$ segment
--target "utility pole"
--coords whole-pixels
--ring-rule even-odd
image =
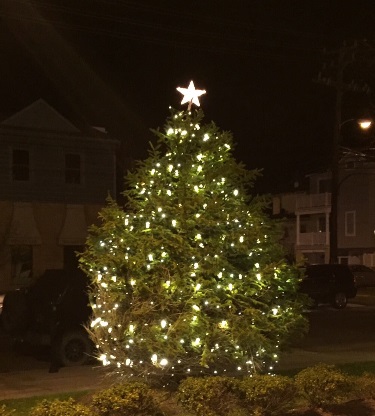
[[[337,68],[336,89],[335,115],[333,136],[332,149],[332,159],[331,196],[330,230],[329,241],[330,241],[329,262],[331,263],[337,263],[338,259],[338,207],[339,185],[339,150],[341,131],[342,95],[343,97],[343,79],[345,64],[344,58],[345,56],[345,49],[340,48],[338,56]]]
[[[357,60],[359,54],[363,60],[363,52],[366,56],[369,49],[366,42],[360,45],[357,42],[349,46],[344,44],[336,51],[328,54],[336,56],[335,73],[334,77],[323,77],[320,72],[317,82],[330,86],[335,88],[336,93],[335,98],[335,110],[332,146],[332,151],[331,170],[332,174],[331,181],[331,196],[330,231],[329,239],[330,243],[329,258],[330,263],[338,263],[338,224],[339,192],[339,179],[340,149],[342,118],[342,104],[344,92],[347,91],[368,92],[368,85],[360,85],[352,81],[350,84],[344,82],[344,73],[346,68]],[[373,51],[372,47],[370,50]]]

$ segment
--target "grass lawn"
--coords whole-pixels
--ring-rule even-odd
[[[46,396],[39,396],[24,398],[14,399],[0,400],[0,406],[5,404],[8,410],[12,409],[16,410],[13,416],[26,416],[30,414],[30,409],[34,407],[38,403],[45,399],[49,400],[53,400],[57,399],[62,400],[67,400],[68,398],[72,398],[78,401],[78,400],[87,395],[90,391],[81,391],[77,392],[72,392],[68,393],[54,394]]]

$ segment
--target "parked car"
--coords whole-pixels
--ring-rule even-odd
[[[54,356],[60,366],[71,366],[85,364],[92,357],[93,345],[84,326],[89,320],[92,311],[89,305],[88,292],[88,278],[80,271],[69,273],[63,270],[47,270],[30,288],[5,293],[1,317],[3,330],[13,337],[14,341],[35,346],[49,346],[53,347]]]
[[[356,285],[358,288],[365,287],[374,287],[375,285],[375,271],[369,267],[362,265],[349,265],[349,267],[355,277]]]
[[[316,304],[323,303],[329,303],[337,309],[342,309],[347,305],[348,299],[356,297],[357,292],[357,288],[355,284],[355,279],[353,273],[347,265],[337,264],[320,264],[316,265],[308,265],[305,270],[305,276],[301,282],[301,291],[309,296]]]

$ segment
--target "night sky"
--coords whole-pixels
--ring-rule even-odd
[[[334,122],[335,89],[315,82],[319,72],[336,74],[330,65],[335,55],[322,53],[324,49],[335,52],[342,44],[367,39],[371,56],[371,45],[375,45],[375,1],[285,0],[236,1],[218,0],[185,1],[65,0],[0,0],[0,114],[3,118],[42,98],[80,126],[89,125],[105,127],[112,136],[121,140],[124,153],[134,159],[146,158],[149,141],[155,140],[149,129],[162,127],[169,113],[169,106],[180,108],[181,95],[175,90],[177,86],[187,87],[191,79],[198,88],[208,91],[200,100],[207,122],[213,120],[221,129],[232,131],[236,145],[235,156],[250,168],[263,168],[263,177],[256,186],[256,192],[273,192],[286,190],[295,179],[328,163]],[[373,94],[349,93],[344,94],[343,117],[350,118],[373,108]],[[375,59],[368,58],[365,65],[352,65],[345,73],[345,77],[365,82],[375,88]]]

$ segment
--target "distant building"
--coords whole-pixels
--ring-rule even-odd
[[[338,202],[338,259],[339,263],[360,264],[375,267],[375,162],[361,157],[346,157],[340,161],[340,172]],[[274,195],[273,214],[286,217],[286,230],[289,230],[288,239],[283,242],[289,251],[294,253],[295,259],[299,260],[304,259],[310,263],[328,263],[330,255],[330,234],[331,190],[331,174],[329,170],[308,175],[309,181],[309,192]],[[294,229],[294,235],[290,236],[290,230]]]
[[[110,139],[107,134],[100,129],[91,128],[88,133],[81,131],[44,101],[40,99],[14,115],[0,122],[0,292],[29,284],[47,269],[77,268],[76,250],[81,250],[86,239],[88,226],[96,222],[99,210],[103,206],[108,195],[116,196],[116,177],[115,158],[117,141]]]

